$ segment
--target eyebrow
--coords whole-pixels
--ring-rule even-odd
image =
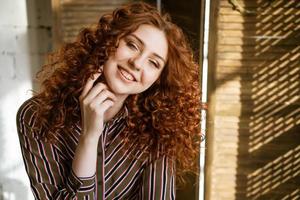
[[[145,44],[139,37],[132,33],[132,34],[129,35],[132,36],[137,40],[138,40],[138,42],[142,44],[144,47],[145,45]],[[165,63],[167,62],[163,59],[165,58],[163,58],[161,56],[154,52],[153,55],[158,58],[160,59]]]

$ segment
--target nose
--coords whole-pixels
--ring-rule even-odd
[[[140,71],[143,65],[144,60],[142,55],[134,55],[136,56],[132,56],[128,61],[129,62],[129,66],[133,69],[137,71]]]

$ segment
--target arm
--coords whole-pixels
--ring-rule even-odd
[[[95,81],[100,74],[97,74],[96,77],[89,79],[80,97],[80,103],[83,126],[79,142],[76,146],[74,158],[65,159],[64,155],[68,150],[68,142],[63,143],[59,146],[44,142],[36,137],[34,137],[35,133],[31,129],[34,125],[36,119],[35,114],[34,103],[24,104],[20,109],[17,116],[17,124],[21,147],[26,169],[30,179],[32,189],[36,199],[85,199],[83,198],[93,199],[95,194],[95,179],[98,141],[102,133],[103,127],[104,114],[107,109],[113,105],[114,94],[107,90],[107,86],[100,83],[93,85]]]
[[[143,175],[143,184],[141,190],[142,199],[152,200],[156,199],[163,200],[175,199],[175,190],[176,192],[175,183],[175,172],[174,165],[171,166],[170,160],[165,156],[163,156],[163,157],[157,160],[152,163],[147,167],[146,168]]]
[[[66,159],[65,155],[62,154],[66,152],[66,146],[62,145],[57,146],[43,141],[35,137],[31,128],[34,124],[36,119],[35,114],[34,103],[30,100],[22,105],[17,115],[17,127],[20,143],[22,153],[26,170],[29,177],[31,186],[35,199],[40,199],[44,200],[51,199],[83,199],[89,197],[89,199],[93,199],[95,194],[95,175],[89,177],[81,178],[77,177],[70,167],[71,160]]]
[[[105,113],[109,108],[113,106],[116,99],[115,95],[111,92],[110,92],[105,84],[99,83],[95,85],[94,84],[97,79],[102,73],[97,73],[94,77],[90,78],[87,82],[79,98],[81,111],[82,125],[82,134],[81,134],[72,165],[72,168],[77,176],[82,177],[91,176],[96,173],[97,153],[98,142],[104,128]]]

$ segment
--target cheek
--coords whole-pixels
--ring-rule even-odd
[[[108,66],[112,66],[111,65],[113,61],[113,60],[114,59],[110,58],[104,63],[103,68],[103,72],[106,73],[110,70],[110,67]]]
[[[144,81],[144,83],[148,84],[152,84],[158,79],[161,74],[161,71],[150,69],[146,71],[144,71],[143,77],[142,77]]]
[[[119,47],[116,52],[114,58],[114,59],[119,60],[121,60],[127,58],[129,55],[129,51],[123,47]]]

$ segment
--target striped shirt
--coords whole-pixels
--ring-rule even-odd
[[[92,177],[77,177],[72,170],[72,163],[81,132],[81,126],[75,125],[71,133],[59,133],[56,137],[58,142],[54,143],[45,142],[37,137],[37,133],[33,132],[31,128],[37,120],[36,115],[37,102],[33,97],[22,104],[17,114],[17,126],[20,143],[26,171],[29,177],[31,186],[35,199],[40,199],[44,200],[49,199],[107,199],[156,199],[175,199],[175,174],[174,167],[169,165],[169,161],[167,157],[162,157],[153,162],[149,162],[150,158],[146,157],[145,153],[138,151],[133,151],[134,148],[125,148],[123,141],[119,134],[125,129],[125,123],[128,112],[125,105],[114,118],[104,125],[104,129],[99,141],[97,161],[97,172]],[[134,157],[128,155],[136,155]]]

